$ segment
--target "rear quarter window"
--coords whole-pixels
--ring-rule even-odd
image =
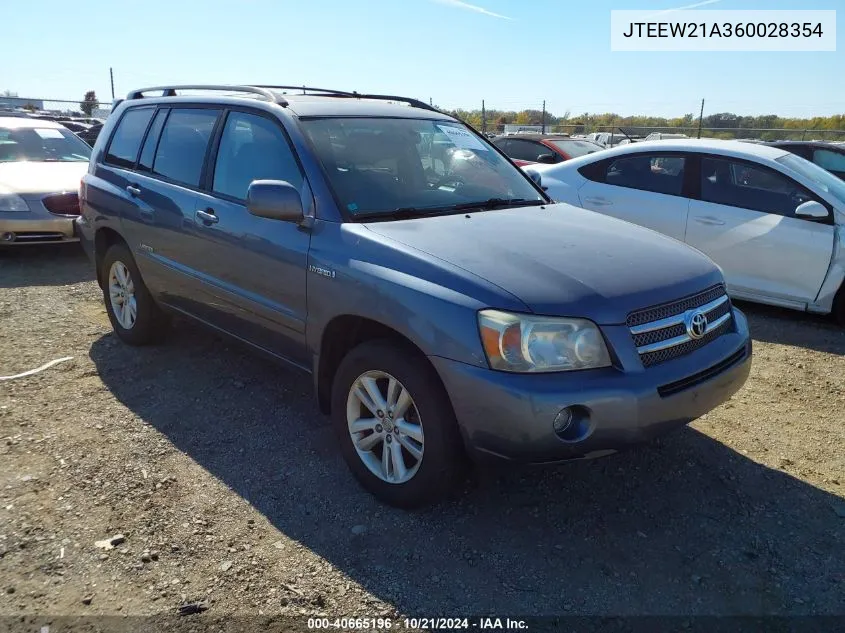
[[[151,106],[143,108],[135,108],[127,110],[119,122],[112,137],[105,157],[105,161],[116,166],[129,168],[133,167],[137,159],[139,150],[149,123],[155,111]]]

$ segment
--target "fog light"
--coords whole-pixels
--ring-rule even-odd
[[[574,415],[572,409],[568,407],[566,407],[557,414],[553,422],[553,427],[556,433],[560,434],[565,432],[573,422]]]
[[[0,235],[0,240],[4,241],[5,242],[10,242],[14,241],[16,236],[13,232],[4,232],[1,237]]]

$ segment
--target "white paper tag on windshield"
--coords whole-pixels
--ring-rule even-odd
[[[481,141],[468,131],[460,128],[446,125],[438,125],[437,127],[448,137],[455,146],[464,149],[489,151],[488,149]]]
[[[52,128],[34,128],[34,131],[43,139],[47,139],[56,138],[60,139],[64,138],[60,130]]]

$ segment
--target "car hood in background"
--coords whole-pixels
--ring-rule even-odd
[[[4,190],[9,193],[15,193],[23,196],[68,191],[77,191],[82,177],[88,169],[88,162],[35,162],[18,161],[0,163],[0,190]]]
[[[675,300],[723,282],[722,273],[711,260],[695,249],[650,230],[619,220],[564,204],[553,204],[549,206],[508,209],[368,224],[371,231],[460,267],[495,284],[518,298],[537,314],[582,317],[604,324],[623,324],[631,311]]]

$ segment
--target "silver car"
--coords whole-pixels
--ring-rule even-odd
[[[80,181],[87,169],[91,148],[70,131],[56,122],[18,117],[0,117],[0,247],[33,244],[79,241],[75,235],[73,219],[79,215],[78,189]]]

